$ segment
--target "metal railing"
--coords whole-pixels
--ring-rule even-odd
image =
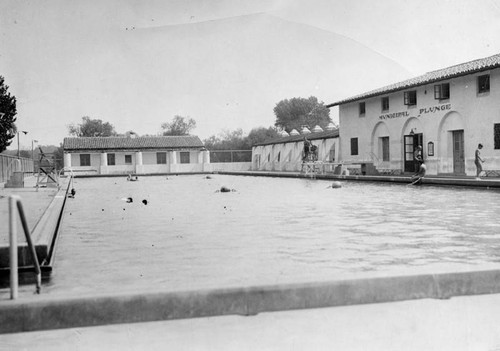
[[[17,233],[17,222],[15,214],[16,208],[20,218],[30,253],[33,261],[36,275],[36,291],[39,295],[41,288],[41,271],[36,252],[35,247],[32,241],[29,228],[26,219],[21,199],[18,195],[11,195],[9,198],[9,233],[10,247],[9,251],[10,275],[10,285],[11,299],[17,299],[18,295],[18,256]]]

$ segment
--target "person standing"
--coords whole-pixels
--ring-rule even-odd
[[[303,155],[303,161],[304,163],[307,159],[309,155],[311,144],[309,140],[304,136],[304,140]]]
[[[478,147],[475,152],[475,163],[477,172],[476,173],[476,179],[478,180],[482,179],[479,177],[483,170],[482,167],[482,163],[484,163],[484,158],[483,160],[480,156],[480,151],[483,147],[484,146],[480,143],[479,142]]]
[[[416,173],[418,173],[420,169],[420,166],[423,162],[422,150],[422,146],[420,145],[418,145],[414,152],[414,169]]]

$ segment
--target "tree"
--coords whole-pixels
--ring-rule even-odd
[[[8,86],[4,84],[4,77],[0,76],[0,152],[4,151],[11,144],[12,140],[16,135],[17,129],[15,124],[17,111],[16,106],[16,98],[10,95],[8,91]]]
[[[248,143],[251,147],[256,144],[259,143],[278,138],[279,134],[276,128],[270,127],[269,128],[259,127],[260,128],[255,128],[251,130],[247,138],[248,139]]]
[[[193,118],[178,116],[180,115],[175,115],[171,123],[163,123],[161,126],[162,130],[162,135],[167,136],[189,135],[189,134],[196,126],[196,122]]]
[[[237,129],[233,131],[224,130],[216,136],[215,135],[211,136],[203,141],[206,148],[210,150],[251,150],[254,144],[277,138],[279,135],[276,129],[273,127],[266,128],[262,127],[258,127],[251,130],[248,136],[244,136],[242,129]]]
[[[117,134],[115,130],[113,125],[108,122],[104,122],[99,119],[92,119],[85,115],[82,119],[82,123],[77,125],[73,124],[69,125],[68,128],[69,134],[79,137],[103,137],[116,136]]]
[[[212,150],[248,150],[252,148],[248,143],[247,137],[244,137],[242,129],[238,129],[234,131],[224,130],[216,136],[212,136],[204,140],[204,144],[207,149]]]
[[[289,100],[287,99],[278,102],[274,108],[274,112],[276,117],[275,126],[283,129],[289,132],[294,129],[301,130],[303,125],[309,126],[310,129],[317,125],[325,129],[331,121],[329,114],[329,108],[325,107],[323,102],[319,102],[316,97],[311,96],[307,99],[303,98],[293,98]]]

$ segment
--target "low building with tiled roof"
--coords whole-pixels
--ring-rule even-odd
[[[338,137],[339,133],[338,129],[331,124],[325,132],[318,126],[314,128],[312,133],[308,128],[304,128],[300,133],[294,130],[291,135],[287,135],[263,142],[254,144],[252,148],[252,170],[267,171],[298,171],[307,172],[308,169],[315,173],[320,172],[333,171],[332,166],[338,158]]]
[[[480,151],[481,157],[488,159],[484,166],[487,171],[480,175],[495,175],[500,166],[500,54],[430,72],[420,76],[331,103],[328,107],[339,106],[340,142],[340,160],[347,163],[363,163],[372,162],[381,170],[391,173],[413,173],[420,164],[413,159],[418,145],[423,146],[423,156],[428,174],[476,175],[475,152],[480,142],[484,147]]]
[[[206,170],[206,166],[210,163],[209,154],[198,136],[165,136],[135,137],[131,136],[121,137],[77,137],[65,138],[63,143],[64,155],[64,167],[75,172],[91,174],[152,174],[186,172],[200,172]]]

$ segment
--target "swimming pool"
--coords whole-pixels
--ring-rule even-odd
[[[127,182],[125,178],[79,178],[75,180],[76,197],[68,200],[58,243],[51,281],[42,288],[49,294],[78,294],[140,290],[190,290],[335,280],[339,279],[475,269],[486,267],[500,267],[500,225],[495,218],[500,211],[499,192],[465,188],[413,187],[397,184],[345,181],[341,189],[328,189],[332,181],[286,178],[268,178],[216,175],[209,179],[202,175],[143,177],[137,182]],[[228,193],[215,192],[223,185],[237,191]],[[129,196],[134,200],[130,204],[125,201]]]

